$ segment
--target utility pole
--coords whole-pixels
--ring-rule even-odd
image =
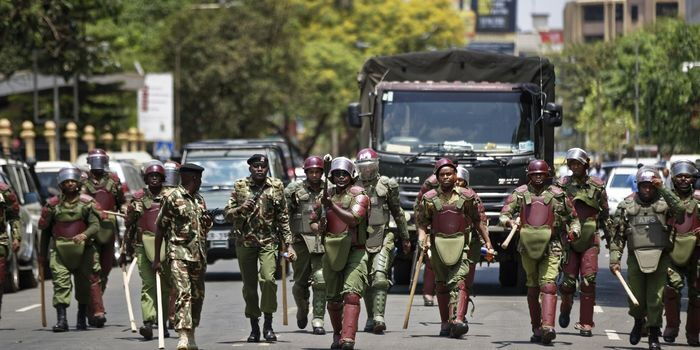
[[[636,129],[635,132],[635,153],[638,162],[639,156],[639,141],[640,143],[639,131],[640,127],[639,122],[639,55],[638,51],[639,49],[639,45],[636,41],[635,48],[635,99],[634,108]]]

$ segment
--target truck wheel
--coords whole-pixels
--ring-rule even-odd
[[[29,269],[20,271],[19,280],[20,287],[24,289],[27,288],[33,288],[37,287],[38,283],[38,259],[35,250],[32,255],[31,264],[31,268]]]
[[[499,275],[499,282],[502,287],[512,287],[516,286],[518,278],[518,265],[517,260],[513,259],[508,260],[500,262]]]
[[[4,287],[4,291],[8,293],[13,293],[19,291],[20,287],[20,281],[18,265],[17,259],[15,254],[13,253],[10,258],[7,265],[7,276]]]

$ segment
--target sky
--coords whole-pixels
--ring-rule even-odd
[[[552,29],[563,29],[563,12],[565,4],[569,0],[518,0],[517,7],[517,26],[522,31],[532,31],[532,24],[531,13],[535,12],[540,13],[549,13],[549,27]]]

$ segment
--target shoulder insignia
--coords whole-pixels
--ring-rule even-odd
[[[284,186],[282,181],[276,178],[270,178],[271,180],[271,185],[274,187],[278,187],[283,188]]]
[[[518,187],[514,190],[516,192],[523,193],[528,191],[528,189],[527,185],[522,185]]]
[[[5,191],[10,189],[10,186],[8,184],[4,183],[1,183],[0,181],[0,191]]]
[[[472,198],[476,196],[476,192],[471,188],[469,187],[465,188],[461,187],[459,189],[459,193],[464,196],[468,198]]]
[[[589,176],[589,183],[590,183],[595,186],[599,187],[603,187],[605,186],[605,182],[601,179],[599,177],[593,176]]]
[[[364,194],[364,188],[360,186],[354,186],[354,185],[349,188],[349,192],[354,196],[357,196],[361,194]]]
[[[143,198],[145,195],[145,191],[142,189],[140,189],[133,194],[133,198],[138,200]]]
[[[90,196],[85,194],[81,194],[79,197],[80,201],[83,202],[88,203],[93,201],[93,197]]]
[[[438,194],[436,190],[434,189],[427,192],[422,196],[427,199],[431,199],[437,196]]]
[[[60,201],[59,197],[58,196],[54,196],[49,199],[48,198],[47,204],[52,207],[58,205]]]
[[[553,185],[549,187],[549,191],[555,196],[560,196],[565,195],[565,193],[560,186]]]

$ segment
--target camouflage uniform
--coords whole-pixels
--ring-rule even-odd
[[[423,194],[416,221],[418,226],[424,228],[430,227],[430,263],[435,275],[437,297],[441,320],[441,335],[451,334],[450,327],[456,323],[466,325],[465,315],[467,307],[468,279],[471,261],[469,259],[470,244],[473,228],[486,220],[483,204],[477,194],[470,188],[464,188],[455,186],[446,194],[440,186]],[[453,334],[455,338],[462,334]]]
[[[664,292],[664,305],[667,323],[663,336],[675,341],[680,327],[680,312],[682,291],[687,282],[688,290],[688,302],[686,330],[686,334],[689,344],[697,344],[700,327],[700,270],[698,266],[700,262],[700,240],[696,237],[700,232],[700,190],[695,190],[692,194],[684,198],[680,198],[680,204],[685,210],[685,217],[683,223],[677,222],[674,217],[671,223],[675,230],[673,235],[674,245],[670,254],[672,262],[669,272],[668,283]],[[680,195],[679,191],[675,191],[676,195]]]
[[[144,324],[158,324],[157,311],[156,278],[151,265],[155,252],[155,242],[156,220],[163,197],[163,190],[155,196],[147,187],[136,192],[133,199],[127,207],[125,246],[128,255],[135,255],[142,283],[141,294],[141,308]],[[162,273],[161,300],[169,301],[171,275],[166,255],[167,244],[161,244],[160,260],[163,264]],[[164,315],[168,315],[168,303],[164,302],[163,309]]]
[[[167,241],[167,257],[170,261],[171,282],[177,290],[177,297],[175,305],[175,329],[179,331],[193,330],[198,327],[205,293],[204,275],[206,271],[206,234],[209,228],[204,225],[202,217],[207,209],[204,200],[199,193],[191,194],[181,186],[177,186],[168,196],[163,198],[156,224],[163,234],[164,241]]]
[[[573,305],[574,294],[577,288],[578,275],[582,278],[580,301],[580,318],[575,327],[590,336],[590,330],[594,327],[593,316],[593,309],[595,302],[596,275],[598,270],[598,255],[600,251],[600,238],[597,229],[602,229],[607,237],[611,223],[604,182],[597,177],[585,176],[583,183],[571,176],[565,176],[558,180],[557,185],[562,188],[575,207],[581,228],[581,237],[574,242],[565,242],[566,259],[563,265],[564,279],[559,288],[562,298],[560,321],[560,326],[567,327],[569,322],[569,315]]]
[[[42,247],[47,246],[50,235],[52,236],[49,262],[53,278],[53,307],[64,310],[70,303],[70,297],[72,286],[70,275],[74,275],[76,293],[75,297],[79,304],[79,322],[81,322],[81,313],[85,312],[84,307],[89,305],[93,315],[104,314],[104,310],[100,280],[100,265],[93,241],[100,228],[99,223],[100,217],[99,206],[90,196],[80,195],[70,202],[66,201],[64,195],[49,199],[43,209],[38,227],[42,232]],[[86,242],[79,244],[73,243],[72,238],[81,233],[87,236]]]
[[[242,293],[246,303],[245,314],[247,318],[259,318],[262,313],[271,314],[277,311],[277,287],[274,273],[276,269],[280,240],[285,245],[291,244],[292,240],[284,192],[284,187],[281,181],[270,177],[266,178],[262,189],[257,188],[251,178],[247,178],[236,181],[225,211],[227,220],[233,223],[233,233],[236,239],[236,253],[240,268],[243,281]],[[254,215],[236,210],[261,190],[263,191],[258,198]],[[259,301],[257,288],[259,283],[261,290],[261,300]],[[258,272],[258,261],[261,265]]]
[[[293,234],[293,246],[297,259],[293,261],[294,281],[292,292],[298,308],[297,319],[305,320],[309,310],[309,287],[313,288],[313,312],[312,327],[317,328],[324,326],[325,307],[326,302],[325,289],[326,288],[322,270],[323,244],[321,233],[313,229],[311,222],[317,220],[320,215],[320,198],[323,193],[322,188],[315,192],[307,180],[291,182],[284,191],[290,220],[290,227]]]
[[[12,241],[15,240],[21,244],[22,237],[20,228],[19,211],[20,207],[16,196],[10,187],[6,184],[0,182],[0,307],[1,309],[4,289],[4,284],[7,274],[7,263],[12,253]],[[8,223],[11,231],[7,232],[6,227]]]
[[[539,194],[532,185],[521,185],[507,199],[501,212],[500,221],[503,226],[509,220],[513,220],[519,216],[521,220],[518,250],[526,275],[527,297],[534,337],[541,337],[544,330],[547,335],[554,334],[554,321],[556,317],[556,310],[557,288],[555,281],[559,273],[560,262],[563,252],[563,242],[567,236],[571,235],[577,238],[580,234],[580,225],[573,205],[563,190],[556,186],[546,186]]]
[[[113,211],[118,211],[125,202],[125,199],[120,180],[116,174],[107,172],[98,180],[91,172],[88,172],[88,177],[84,181],[82,185],[82,193],[92,196],[100,206],[102,210]],[[114,264],[114,244],[117,231],[116,216],[110,215],[103,218],[100,222],[100,229],[95,238],[95,247],[98,253],[101,267],[101,286],[103,293],[106,288],[108,278]]]

